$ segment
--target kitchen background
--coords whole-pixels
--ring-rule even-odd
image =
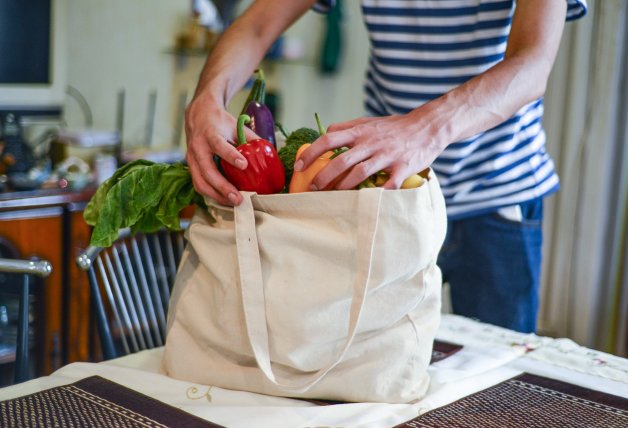
[[[626,220],[628,216],[628,152],[626,144],[628,110],[626,37],[626,2],[621,0],[589,0],[589,14],[585,19],[567,25],[559,55],[546,96],[546,123],[549,150],[555,159],[562,181],[562,189],[546,203],[545,259],[540,326],[542,334],[572,338],[580,344],[628,356],[628,261]],[[53,26],[52,85],[21,86],[0,84],[0,105],[62,104],[64,113],[60,127],[75,131],[90,129],[109,132],[122,129],[122,146],[139,156],[158,151],[172,157],[184,152],[185,142],[181,119],[183,100],[190,99],[206,55],[198,49],[205,37],[190,41],[191,11],[190,0],[53,0]],[[326,17],[310,12],[284,34],[280,56],[263,64],[270,92],[276,94],[278,120],[289,129],[313,125],[313,112],[319,112],[326,124],[362,116],[362,79],[369,49],[357,0],[345,0],[342,18],[342,48],[337,71],[325,74],[320,71],[320,51],[327,24]],[[243,97],[234,98],[234,110],[239,110]],[[77,154],[90,160],[91,152],[78,150]],[[248,1],[237,2],[237,11],[247,6]]]

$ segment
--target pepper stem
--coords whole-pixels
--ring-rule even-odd
[[[321,136],[326,134],[326,129],[323,127],[319,116],[318,113],[315,113],[315,117],[317,124],[319,132],[319,133]]]
[[[249,115],[243,114],[238,117],[237,124],[237,133],[238,141],[237,146],[243,145],[247,143],[244,131],[244,125],[250,123],[251,119]]]

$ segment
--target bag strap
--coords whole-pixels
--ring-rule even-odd
[[[251,198],[255,193],[241,192],[245,200],[235,208],[235,221],[236,243],[245,321],[249,339],[257,364],[269,381],[284,390],[299,393],[305,392],[320,380],[343,359],[354,340],[366,297],[368,284],[370,279],[374,240],[378,224],[382,192],[382,188],[376,189],[363,189],[358,192],[358,223],[357,232],[356,273],[350,312],[347,338],[340,353],[325,366],[317,371],[299,375],[297,380],[281,379],[273,372],[270,359],[269,340],[261,263],[255,225],[255,214]]]

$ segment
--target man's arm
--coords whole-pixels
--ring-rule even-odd
[[[230,142],[236,141],[236,121],[226,110],[226,106],[235,93],[243,86],[276,38],[311,7],[315,0],[257,0],[237,19],[232,23],[221,37],[209,56],[201,74],[194,97],[186,111],[185,125],[187,140],[187,152],[186,157],[196,190],[224,204],[240,204],[241,196],[235,187],[222,176],[214,164],[213,157],[216,154],[234,166],[245,169],[247,165],[245,158],[238,152]],[[254,133],[248,130],[248,138],[254,137]]]
[[[387,170],[391,176],[385,188],[398,188],[405,178],[428,167],[441,152],[452,142],[463,140],[500,124],[510,117],[526,104],[542,96],[560,43],[567,8],[565,0],[519,0],[517,4],[504,60],[488,70],[442,96],[404,115],[375,118],[363,118],[331,126],[328,133],[319,139],[301,155],[302,164],[295,164],[295,171],[306,167],[316,158],[328,150],[346,145],[351,149],[336,158],[314,178],[313,185],[319,189],[325,188],[335,177],[350,169],[349,173],[336,187],[346,189],[353,188],[369,176],[381,170]]]

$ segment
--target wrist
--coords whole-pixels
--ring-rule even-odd
[[[193,101],[200,100],[202,103],[216,105],[226,108],[229,98],[227,95],[227,83],[217,75],[205,75],[207,76],[202,76],[195,91]]]
[[[459,139],[460,129],[457,118],[460,110],[460,106],[456,109],[451,107],[453,106],[448,93],[413,110],[409,113],[413,118],[414,123],[418,124],[418,132],[426,133],[429,137],[429,144],[434,151],[438,153],[442,152],[448,145]]]
[[[210,85],[203,88],[197,88],[193,98],[191,104],[199,104],[205,106],[214,106],[222,108],[226,108],[227,102],[224,95],[218,91],[212,90]]]

